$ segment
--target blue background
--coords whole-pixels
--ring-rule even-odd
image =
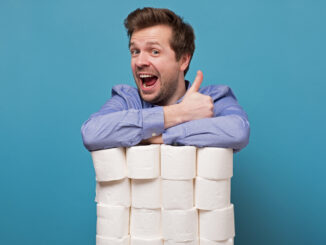
[[[243,1],[148,1],[68,0],[46,1],[0,0],[0,129],[0,244],[75,244],[84,245],[95,244],[96,212],[94,200],[95,190],[95,177],[90,155],[83,147],[80,132],[80,125],[109,98],[111,88],[114,84],[123,83],[133,84],[126,34],[122,23],[128,13],[138,7],[149,6],[170,8],[194,26],[196,34],[196,50],[187,78],[192,81],[198,68],[204,71],[204,85],[221,83],[230,85],[248,114],[251,122],[251,136],[249,146],[235,156],[234,176],[232,180],[232,201],[235,205],[236,225],[236,245],[326,244],[325,231],[325,156],[323,152],[325,144],[325,70],[326,64],[325,1],[286,0],[270,1],[253,0]]]

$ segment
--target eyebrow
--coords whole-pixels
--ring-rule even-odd
[[[155,41],[149,41],[145,43],[147,47],[148,46],[153,45],[157,45],[161,47],[161,44],[159,42]],[[132,45],[133,46],[136,44],[134,42],[130,42],[129,45],[129,49]]]

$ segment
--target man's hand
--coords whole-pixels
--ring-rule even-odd
[[[185,121],[189,121],[199,119],[212,117],[213,115],[213,110],[214,106],[212,98],[210,96],[201,94],[198,91],[203,80],[203,73],[200,71],[198,71],[194,82],[190,88],[189,88],[180,104],[182,112],[183,112],[184,118]]]
[[[151,144],[164,144],[163,140],[162,135],[158,135],[160,136],[155,136],[145,140],[143,140],[139,143],[144,145]]]
[[[203,73],[199,70],[195,79],[192,85],[185,94],[183,99],[181,103],[169,106],[164,106],[164,120],[165,120],[164,124],[165,128],[168,128],[177,125],[181,123],[198,119],[208,118],[213,117],[213,110],[214,106],[213,101],[211,97],[200,93],[198,91],[203,80]]]

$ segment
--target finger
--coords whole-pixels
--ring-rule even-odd
[[[192,85],[189,89],[188,92],[198,92],[199,89],[203,80],[203,75],[202,71],[198,70],[197,73],[196,77]]]

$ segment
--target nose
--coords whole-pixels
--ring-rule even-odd
[[[136,58],[135,64],[139,67],[144,67],[149,66],[149,60],[147,54],[143,52],[140,52],[138,56]]]

